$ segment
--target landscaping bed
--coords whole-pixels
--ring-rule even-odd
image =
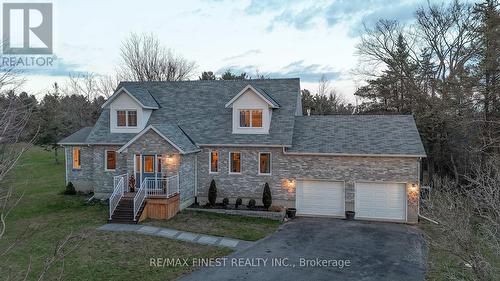
[[[245,208],[246,209],[224,208],[201,208],[194,206],[189,207],[189,211],[209,212],[222,214],[233,215],[245,216],[252,217],[269,219],[278,221],[282,221],[285,216],[285,211],[275,212],[269,211],[264,209],[262,210],[251,209]]]
[[[265,237],[270,234],[274,233],[280,225],[280,221],[257,217],[252,217],[212,212],[207,212],[195,210],[184,210],[169,220],[147,220],[143,224],[171,228],[179,230],[217,236],[228,237],[242,240],[255,241]],[[268,214],[273,212],[264,212]]]

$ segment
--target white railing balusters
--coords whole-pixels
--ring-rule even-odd
[[[137,191],[136,195],[134,197],[134,205],[133,220],[136,221],[136,217],[146,197],[146,189],[147,191],[146,182],[147,178],[144,178],[143,182],[141,183],[140,187]]]
[[[127,174],[122,174],[124,175],[115,176],[113,179],[113,192],[109,199],[109,219],[112,219],[112,215],[114,211],[118,205],[126,189],[125,187],[128,178]]]
[[[165,196],[170,197],[178,193],[179,193],[179,175],[169,177],[165,178],[157,178],[145,177],[137,190],[136,194],[134,197],[134,222],[136,219],[136,217],[145,199],[150,196]]]

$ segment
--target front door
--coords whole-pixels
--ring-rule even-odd
[[[161,179],[161,171],[162,159],[160,155],[136,155],[136,178],[138,183],[137,186],[141,184],[145,178],[156,179]],[[151,184],[156,185],[156,182],[150,179],[149,184],[151,189]]]
[[[147,178],[145,177],[151,178],[155,178],[155,155],[143,155],[142,158],[142,179]]]

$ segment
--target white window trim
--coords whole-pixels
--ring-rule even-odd
[[[228,171],[230,175],[238,175],[242,174],[242,167],[243,169],[242,160],[242,153],[239,151],[231,151],[229,152],[228,167]],[[240,155],[240,172],[231,172],[231,164],[232,160],[231,159],[231,154],[234,153],[239,153]]]
[[[117,151],[115,150],[105,150],[104,159],[105,164],[104,162],[105,171],[116,171],[117,159],[118,161],[117,156]],[[114,151],[116,156],[115,159],[115,169],[108,169],[107,165],[108,163],[107,158],[108,152],[112,152],[110,151]]]
[[[218,174],[220,170],[220,155],[220,150],[213,149],[210,149],[209,152],[208,162],[209,170],[209,174]],[[215,172],[211,170],[212,166],[211,165],[211,161],[212,153],[213,151],[217,151],[218,155],[217,166],[217,171],[215,171]]]
[[[114,128],[118,129],[125,128],[137,128],[139,123],[139,117],[138,110],[136,109],[115,109],[116,123],[114,124]],[[136,126],[129,126],[128,123],[128,112],[131,111],[135,111],[136,113]],[[125,120],[126,125],[124,126],[118,126],[118,111],[125,111]]]
[[[272,175],[272,154],[271,152],[267,152],[263,151],[265,152],[259,152],[258,163],[258,175],[260,175],[267,176]],[[269,154],[269,173],[261,173],[260,170],[260,158],[261,154]]]
[[[72,169],[75,170],[80,170],[81,168],[81,151],[80,147],[76,146],[72,148]],[[76,149],[80,152],[78,152],[80,160],[79,163],[79,167],[75,167],[75,161],[74,163],[75,155],[75,149]]]
[[[238,113],[238,128],[241,129],[260,129],[264,128],[264,110],[262,109],[258,109],[237,109]],[[250,126],[248,127],[242,127],[241,124],[241,111],[250,111]],[[255,127],[253,126],[252,115],[253,115],[252,111],[261,111],[261,115],[262,123],[260,127]]]

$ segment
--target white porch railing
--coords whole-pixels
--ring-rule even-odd
[[[146,192],[145,183],[147,179],[148,178],[144,178],[144,179],[136,193],[136,194],[134,197],[134,202],[133,200],[134,207],[133,216],[133,220],[136,221],[136,217],[146,197]]]
[[[170,197],[178,193],[179,193],[179,175],[169,177],[165,178],[154,178],[148,177],[144,178],[141,184],[134,197],[134,214],[133,219],[136,220],[136,217],[146,197],[150,196],[159,195],[165,195],[168,197]]]
[[[147,196],[162,195],[166,195],[168,198],[179,192],[179,179],[178,175],[169,177],[165,178],[152,178],[148,177],[143,180],[143,185],[146,189]]]
[[[128,174],[121,174],[123,175],[115,176],[113,179],[113,192],[109,199],[109,219],[111,219],[112,215],[123,195],[126,189],[128,177]]]

